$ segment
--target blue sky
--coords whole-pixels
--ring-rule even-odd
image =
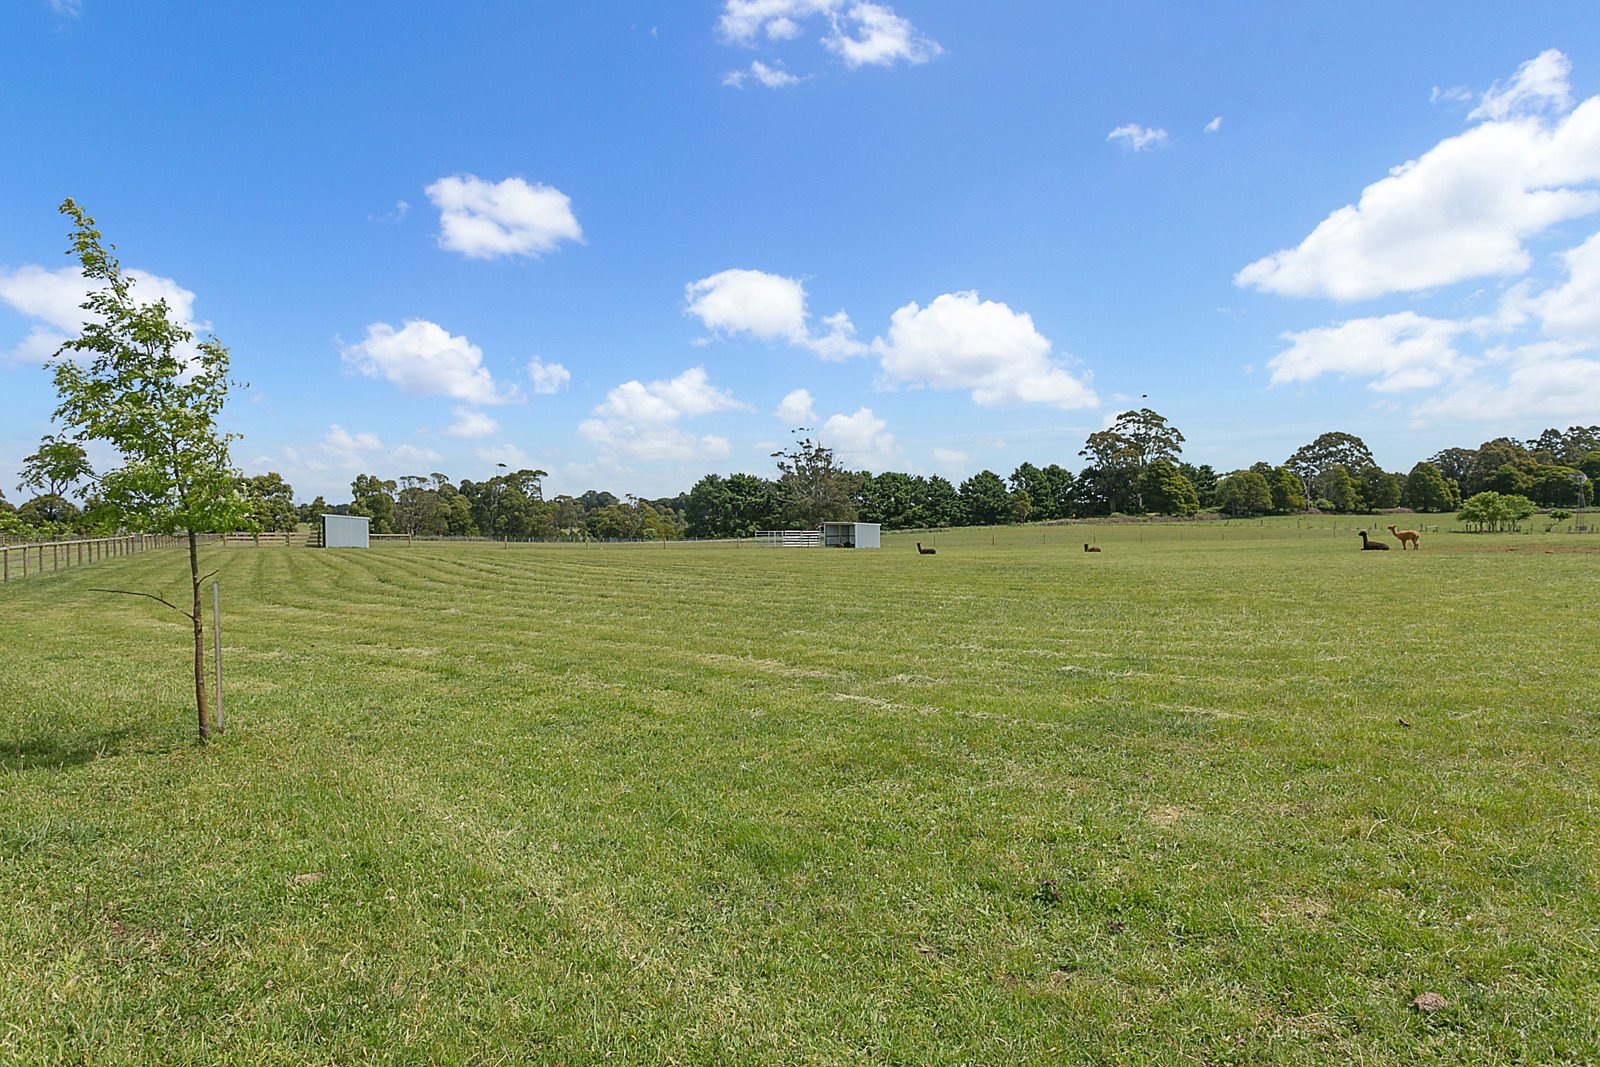
[[[343,499],[356,472],[484,478],[501,462],[549,470],[548,492],[675,493],[708,471],[771,473],[770,453],[804,424],[856,466],[964,476],[1029,461],[1078,467],[1083,438],[1130,405],[1150,404],[1187,435],[1186,458],[1226,469],[1285,456],[1327,429],[1362,435],[1385,466],[1402,470],[1442,447],[1600,420],[1600,11],[1591,3],[1079,4],[950,0],[677,0],[661,2],[258,5],[12,0],[0,15],[0,472],[14,471],[49,427],[53,395],[42,360],[76,320],[61,198],[85,204],[142,284],[231,347],[240,389],[228,411],[245,471],[280,470],[302,495]]]

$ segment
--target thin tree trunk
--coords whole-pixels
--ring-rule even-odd
[[[192,603],[193,608],[192,615],[194,643],[194,674],[197,705],[199,736],[202,742],[209,740],[210,726],[204,660],[204,639],[201,597],[201,581],[198,568],[197,537],[192,529],[187,532],[193,596]]]

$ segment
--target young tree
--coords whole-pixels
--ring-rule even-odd
[[[1534,503],[1524,496],[1514,494],[1506,495],[1491,491],[1484,491],[1474,495],[1464,503],[1458,517],[1463,523],[1476,528],[1478,532],[1495,532],[1508,529],[1514,531],[1535,512]]]
[[[190,612],[169,604],[192,621],[198,733],[203,741],[212,732],[207,697],[198,534],[232,529],[244,515],[244,502],[228,452],[233,435],[221,432],[217,423],[227,397],[229,352],[213,335],[191,346],[194,334],[174,319],[164,300],[141,304],[133,295],[134,284],[102,241],[93,219],[69,198],[60,209],[73,220],[72,249],[86,279],[102,284],[81,306],[88,313],[78,338],[65,343],[51,361],[59,405],[54,413],[75,441],[101,440],[120,454],[120,465],[100,475],[96,483],[98,509],[128,529],[161,534],[184,533],[187,538],[193,604]]]

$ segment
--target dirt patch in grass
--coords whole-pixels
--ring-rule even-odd
[[[1147,811],[1147,818],[1154,824],[1161,827],[1172,827],[1193,813],[1183,808],[1171,805],[1162,805]]]

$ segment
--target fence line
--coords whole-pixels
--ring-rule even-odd
[[[263,532],[235,531],[222,535],[222,543],[227,547],[264,547],[277,546],[322,548],[322,534],[319,529],[308,531],[279,531]],[[413,535],[406,533],[373,533],[368,535],[371,541],[398,541],[409,542],[413,540]]]
[[[25,577],[93,563],[184,542],[186,538],[176,535],[143,535],[136,534],[114,537],[28,543],[20,545],[0,545],[0,583]],[[213,540],[215,535],[206,534],[201,538],[205,541]]]
[[[275,531],[258,533],[246,532],[230,532],[223,535],[221,539],[224,547],[237,547],[241,546],[256,547],[279,545],[294,547],[320,547],[320,532]]]

